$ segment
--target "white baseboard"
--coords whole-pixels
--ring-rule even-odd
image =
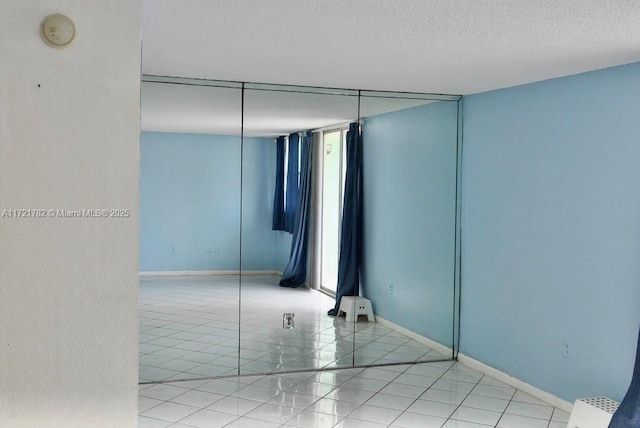
[[[554,395],[539,389],[527,383],[507,374],[465,355],[458,353],[458,360],[459,362],[473,369],[490,376],[504,383],[520,390],[551,405],[569,413],[571,413],[573,406],[572,404]]]
[[[197,271],[140,271],[138,276],[142,277],[176,276],[203,276],[226,275],[238,275],[242,272],[242,275],[272,275],[281,276],[283,273],[275,270],[201,270]]]
[[[400,326],[377,315],[375,315],[376,321],[383,325],[388,327],[405,335],[418,342],[423,344],[436,351],[443,354],[447,357],[453,356],[453,352],[452,348],[446,346],[441,344],[440,343]]]
[[[475,370],[492,377],[504,383],[520,390],[551,405],[569,413],[570,414],[574,405],[554,395],[539,389],[527,383],[498,370],[463,354],[459,353],[457,358],[459,362]],[[433,340],[418,334],[376,315],[376,321],[417,341],[447,356],[452,355],[452,349]]]

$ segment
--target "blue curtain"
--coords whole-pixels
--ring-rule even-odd
[[[310,131],[304,133],[301,140],[301,173],[299,190],[299,195],[296,206],[298,207],[295,218],[295,225],[292,240],[292,245],[290,255],[290,259],[284,271],[280,281],[280,286],[287,287],[298,287],[304,284],[306,279],[308,244],[308,234],[310,215],[311,174],[312,166],[312,134]]]
[[[640,427],[640,334],[639,334],[636,357],[634,370],[630,386],[624,398],[619,407],[613,416],[610,423],[609,428],[635,428]]]
[[[298,133],[289,134],[288,143],[288,163],[286,189],[285,211],[286,217],[285,226],[285,230],[294,234],[295,226],[296,213],[298,209],[299,191],[299,185],[298,181],[299,167],[298,163],[299,157],[299,149],[300,141]]]
[[[338,276],[335,307],[327,313],[332,316],[337,315],[342,296],[357,296],[359,292],[359,273],[362,249],[362,144],[358,122],[350,123],[346,138],[347,150],[344,200],[343,207]]]
[[[284,191],[285,150],[285,138],[283,135],[282,137],[278,137],[276,141],[277,145],[276,175],[275,182],[275,188],[273,212],[272,229],[275,230],[286,230],[285,202],[284,195]]]

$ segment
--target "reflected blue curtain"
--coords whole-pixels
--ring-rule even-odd
[[[299,170],[299,151],[300,139],[298,133],[289,134],[288,143],[288,152],[287,173],[286,190],[285,211],[286,217],[285,226],[285,230],[293,234],[295,229],[296,214],[298,210],[299,190],[299,184],[298,180]]]
[[[619,407],[613,416],[609,425],[609,428],[636,428],[640,427],[640,333],[638,339],[636,358],[634,370],[630,386],[624,398]]]
[[[280,281],[280,286],[287,287],[299,287],[305,283],[307,270],[308,234],[310,215],[311,175],[312,165],[312,133],[309,131],[304,133],[300,141],[301,167],[300,169],[301,173],[299,191],[299,196],[297,200],[297,207],[295,219],[295,225],[292,240],[292,245],[290,253],[290,260],[285,268]]]
[[[273,211],[272,230],[286,230],[285,201],[284,197],[285,197],[284,181],[285,177],[285,137],[284,136],[276,138],[277,149],[275,187]]]
[[[344,200],[343,209],[337,286],[335,307],[327,313],[332,316],[337,315],[342,296],[357,296],[359,292],[359,273],[362,249],[362,144],[358,122],[350,123],[346,137],[347,151]]]

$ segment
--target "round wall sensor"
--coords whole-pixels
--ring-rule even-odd
[[[66,47],[71,44],[74,39],[75,33],[75,27],[71,19],[64,15],[60,14],[54,14],[46,17],[43,19],[40,29],[41,35],[46,43],[53,47],[60,48]]]

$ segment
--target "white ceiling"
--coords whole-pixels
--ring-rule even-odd
[[[634,62],[640,61],[640,0],[228,0],[145,0],[143,28],[143,73],[148,74],[230,80],[351,88],[458,94],[469,94]]]

